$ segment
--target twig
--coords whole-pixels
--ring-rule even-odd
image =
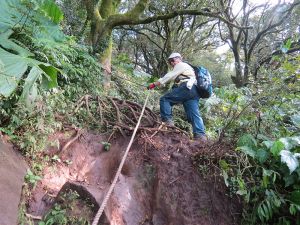
[[[134,121],[124,114],[123,113],[123,117],[133,124],[137,123],[135,122]]]
[[[112,133],[110,135],[107,141],[108,143],[115,132],[116,130],[116,129],[114,128]]]
[[[132,113],[136,121],[138,120],[138,118],[135,113],[135,112],[131,106],[130,105],[128,106]]]
[[[113,99],[114,98],[109,98],[109,99],[112,103],[116,110],[117,121],[120,123],[121,122],[120,113],[119,109]]]
[[[126,135],[122,129],[118,126],[117,127],[117,128],[125,139]]]
[[[74,111],[71,115],[75,114],[84,103],[82,100],[76,107]]]
[[[89,98],[90,96],[89,95],[85,95],[84,99],[85,101],[87,111],[90,117],[95,121],[95,119],[91,113],[89,109]]]
[[[78,139],[78,137],[84,132],[80,129],[78,129],[77,132],[76,136],[66,143],[62,149],[61,152],[63,152],[74,142]]]
[[[36,220],[42,220],[42,217],[40,216],[36,216],[26,213],[25,212],[25,216],[31,219]]]
[[[233,115],[225,125],[222,130],[220,134],[219,141],[220,142],[224,135],[226,129],[230,126],[233,121],[239,118],[242,114],[254,101],[253,99],[252,101],[242,108],[242,110],[238,113]],[[232,107],[230,110],[231,112]]]
[[[99,112],[100,116],[100,124],[102,127],[103,123],[103,114],[101,105],[100,101],[100,97],[98,95],[97,98],[98,106],[97,111]]]
[[[126,103],[129,105],[135,106],[139,108],[140,109],[142,109],[142,106],[137,103],[127,100],[126,99]],[[157,115],[153,113],[151,109],[147,107],[146,106],[145,111],[147,111],[151,114],[156,118],[157,118]],[[113,98],[114,100],[121,101],[121,100],[117,98]]]
[[[158,130],[153,133],[150,137],[151,138],[152,138],[160,131],[163,126],[162,124],[161,124],[158,129]]]
[[[146,138],[148,141],[149,142],[154,146],[156,145],[154,144],[152,138],[148,136],[148,135],[145,130],[143,133],[142,131],[144,138]]]
[[[182,177],[182,176],[183,175],[179,176],[167,184],[170,185],[178,180]]]
[[[188,132],[185,131],[175,126],[172,126],[164,124],[165,127],[171,128],[176,130],[180,132],[181,133],[185,134],[185,135],[189,136]]]
[[[76,108],[75,108],[73,113],[71,114],[75,114],[84,103],[83,100],[85,96],[83,96],[74,104],[77,105]]]

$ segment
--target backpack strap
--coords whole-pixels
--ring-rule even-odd
[[[176,82],[174,83],[179,83],[180,81],[185,79],[188,78],[189,78],[189,76],[181,74],[177,76],[174,81]]]

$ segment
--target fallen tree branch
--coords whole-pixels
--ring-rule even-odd
[[[25,212],[25,216],[31,219],[36,220],[42,220],[42,217],[40,216],[36,216],[26,213]]]
[[[62,152],[64,152],[70,145],[76,141],[83,132],[83,130],[82,129],[78,129],[75,137],[68,141],[64,146],[61,151]]]

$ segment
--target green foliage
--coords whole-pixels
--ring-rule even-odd
[[[250,225],[258,222],[270,224],[275,224],[279,223],[279,219],[285,218],[285,220],[293,224],[294,219],[290,219],[291,216],[300,215],[299,195],[300,173],[299,162],[292,172],[286,164],[291,162],[284,160],[284,151],[295,152],[299,151],[300,141],[300,137],[295,137],[281,138],[275,141],[257,140],[250,134],[244,134],[239,140],[237,150],[250,157],[245,159],[250,166],[243,168],[231,165],[231,174],[232,178],[241,179],[245,185],[241,189],[241,186],[233,183],[229,184],[237,187],[230,189],[234,189],[236,194],[242,195],[247,204],[246,209],[253,212],[250,214],[245,214],[245,219]],[[228,177],[227,171],[225,171]]]
[[[212,77],[214,87],[218,87],[227,86],[231,84],[232,84],[231,76],[233,72],[230,68],[230,60],[228,56],[226,60],[225,60],[220,56],[215,53],[211,50],[207,50],[205,51],[203,50],[191,55],[190,56],[191,60],[190,60],[193,65],[203,66],[209,70]]]
[[[1,2],[0,13],[0,29],[1,31],[5,31],[13,27],[17,24],[24,22],[22,18],[23,14],[19,11],[17,10],[20,6],[21,8],[21,1],[19,0],[6,0],[8,1],[3,1]]]
[[[132,66],[128,57],[126,54],[121,54],[114,58],[113,63],[115,72],[112,73],[112,89],[110,89],[109,95],[119,97],[139,103],[143,104],[148,92],[146,87],[149,82],[150,76],[149,74],[139,72]],[[158,110],[158,105],[157,103],[160,96],[159,90],[151,91],[151,95],[149,101],[148,107],[154,110]]]
[[[253,129],[256,125],[257,119],[257,115],[255,114],[255,110],[252,106],[253,97],[251,91],[247,88],[238,89],[233,85],[220,88],[214,88],[215,95],[206,100],[202,100],[200,107],[202,109],[204,122],[207,128],[207,132],[213,137],[220,138],[227,137],[234,138],[241,132],[245,132],[248,130]]]
[[[71,224],[86,225],[90,224],[89,221],[93,215],[92,209],[94,206],[87,200],[82,200],[79,194],[75,191],[71,190],[67,190],[67,191],[61,194],[59,202],[55,204],[53,208],[44,216],[43,220],[38,223],[38,225],[52,225],[59,224],[64,225]]]
[[[35,38],[38,38],[40,42],[46,42],[50,40],[55,41],[63,41],[65,37],[63,33],[62,33],[58,24],[62,19],[63,15],[61,11],[55,4],[53,0],[9,0],[1,2],[0,17],[0,25],[1,31],[5,32],[10,29],[15,30],[13,31],[23,32],[24,35],[29,35]]]
[[[69,39],[62,43],[51,42],[43,43],[36,43],[32,50],[38,58],[60,69],[61,73],[58,76],[58,83],[59,89],[64,91],[63,95],[70,100],[74,101],[86,94],[95,95],[102,95],[103,91],[102,81],[103,77],[103,73],[100,65],[98,61],[93,56],[89,55],[90,48],[86,46],[76,44],[73,39],[69,38]]]
[[[54,5],[53,1],[24,1],[12,0],[4,3],[0,17],[0,21],[5,21],[6,32],[0,33],[0,119],[1,131],[9,135],[12,141],[28,156],[35,158],[37,153],[45,148],[48,144],[48,136],[61,128],[61,121],[55,119],[73,111],[73,105],[81,96],[86,94],[101,95],[102,87],[101,80],[102,74],[100,65],[93,57],[89,55],[87,47],[76,44],[72,38],[67,37],[61,33],[58,23],[62,19],[60,10]],[[27,20],[22,20],[23,16]]]
[[[300,137],[300,131],[298,123],[299,109],[299,86],[293,78],[298,77],[299,57],[289,58],[279,58],[282,67],[275,71],[265,71],[267,83],[258,85],[246,89],[222,88],[216,90],[216,96],[205,103],[207,112],[210,112],[209,119],[215,118],[210,125],[216,129],[220,129],[225,137],[237,138],[237,160],[227,159],[219,162],[225,182],[231,193],[242,197],[244,201],[243,223],[248,224],[298,224],[300,215],[300,188],[300,169],[299,165]]]
[[[288,59],[278,59],[282,66],[281,68],[275,71],[265,71],[265,75],[266,82],[262,84],[257,84],[252,87],[242,88],[238,89],[233,86],[218,88],[214,90],[216,95],[205,101],[202,106],[204,110],[204,117],[207,122],[209,128],[212,133],[217,132],[213,135],[229,136],[232,137],[236,136],[240,133],[248,132],[252,132],[256,138],[259,134],[275,138],[292,135],[299,132],[298,118],[299,116],[299,86],[297,81],[300,57],[297,57],[292,60]]]
[[[48,87],[51,86],[55,86],[56,82],[57,74],[57,69],[46,63],[41,62],[31,58],[34,55],[26,49],[16,44],[12,41],[8,39],[12,32],[13,31],[9,30],[5,33],[0,34],[1,46],[7,49],[17,52],[17,54],[13,54],[0,47],[0,61],[2,62],[3,66],[0,72],[0,93],[6,97],[12,94],[12,92],[16,89],[18,84],[30,66],[30,71],[24,83],[24,87],[22,97],[27,103],[30,101],[34,101],[37,95],[37,88],[36,81],[43,76],[45,81],[44,85]]]
[[[8,134],[13,142],[22,150],[22,152],[28,156],[35,157],[36,153],[42,150],[47,146],[48,142],[48,135],[52,134],[56,130],[61,129],[61,122],[55,120],[55,113],[59,112],[63,108],[54,108],[63,106],[64,102],[61,102],[63,95],[55,94],[57,95],[52,95],[47,98],[40,96],[37,101],[35,108],[30,109],[22,103],[15,104],[12,99],[8,99],[4,102],[0,102],[0,106],[2,110],[3,120],[2,128],[2,132]]]
[[[34,5],[37,7],[39,7],[40,10],[55,23],[57,24],[63,20],[63,13],[59,7],[57,6],[53,0],[39,0],[37,4]],[[33,0],[32,2],[34,3],[35,1]]]
[[[107,142],[100,142],[103,144],[104,148],[105,151],[109,151],[111,146],[111,143]]]
[[[291,48],[292,40],[290,39],[288,39],[285,44],[282,45],[281,49],[283,53],[287,53],[287,51]]]
[[[41,221],[37,224],[40,225],[52,225],[59,224],[64,225],[68,224],[68,218],[67,220],[66,210],[61,208],[61,206],[56,204],[55,204],[54,208],[46,215],[44,221]]]
[[[4,3],[1,8],[0,21],[4,21],[2,25],[3,30],[0,34],[1,45],[0,52],[0,60],[1,64],[0,77],[0,95],[7,97],[11,95],[17,88],[20,83],[23,89],[20,100],[24,100],[27,106],[31,106],[36,99],[38,94],[38,85],[46,89],[56,87],[57,85],[57,77],[58,69],[47,63],[32,58],[35,56],[29,49],[34,44],[34,40],[28,43],[28,39],[37,40],[33,38],[40,38],[39,43],[43,40],[52,41],[55,33],[59,33],[59,27],[57,24],[62,18],[62,13],[53,1],[27,1],[11,0]],[[47,33],[51,30],[49,27],[53,27],[52,34]],[[23,39],[20,38],[16,39],[20,35]],[[54,32],[55,28],[58,32]],[[28,44],[27,48],[24,44]]]
[[[28,184],[29,183],[35,187],[38,181],[41,180],[41,177],[33,174],[33,172],[29,169],[27,169],[27,174],[25,176],[25,180]]]

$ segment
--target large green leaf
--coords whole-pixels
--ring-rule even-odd
[[[25,81],[24,90],[22,96],[28,104],[28,99],[36,95],[37,91],[36,92],[37,88],[35,83],[39,77],[43,74],[47,77],[47,84],[49,88],[55,87],[57,84],[57,69],[46,63],[41,62],[31,58],[32,54],[27,50],[8,39],[11,32],[9,29],[6,33],[0,35],[1,45],[6,48],[18,53],[19,54],[14,54],[7,51],[0,47],[0,60],[1,64],[0,77],[0,95],[7,97],[12,94],[18,85],[18,84],[27,70],[30,69],[28,76]]]
[[[53,0],[29,0],[25,1],[19,0],[7,0],[3,1],[0,1],[0,33],[16,27],[21,27],[28,32],[32,34],[36,38],[40,41],[63,41],[65,37],[58,24],[63,18],[63,13]]]
[[[285,147],[285,146],[282,142],[278,140],[279,141],[275,141],[272,146],[270,150],[271,152],[274,156],[278,156],[281,150],[282,151]]]
[[[57,24],[63,20],[63,13],[59,7],[57,6],[53,0],[42,0],[40,6],[40,8],[45,14],[47,16],[55,23]]]
[[[269,157],[269,153],[264,149],[260,149],[256,152],[256,156],[260,163],[264,163],[268,158]]]
[[[2,62],[4,66],[2,72],[1,70],[0,79],[0,95],[5,95],[3,96],[7,97],[12,94],[12,93],[16,88],[21,78],[27,69],[28,67],[28,63],[25,58],[20,57],[22,56],[12,54],[0,48],[0,59]]]
[[[262,143],[269,149],[273,146],[274,142],[275,141],[263,141]]]
[[[293,153],[289,151],[285,150],[282,150],[280,153],[281,157],[281,161],[285,163],[288,167],[290,171],[290,173],[291,173],[299,167],[299,163],[298,158],[300,157],[300,153]]]
[[[57,79],[57,69],[51,66],[41,65],[40,64],[40,68],[45,72],[46,76],[43,76],[42,84],[44,89],[50,89],[58,86]]]
[[[0,31],[5,31],[15,26],[16,26],[16,24],[23,22],[25,18],[22,13],[18,10],[17,10],[21,5],[21,4],[20,0],[6,0],[4,1],[2,0],[0,4],[1,4],[0,9]]]
[[[239,150],[252,157],[253,158],[255,158],[256,154],[256,153],[251,147],[247,146],[240,146],[242,147],[238,147],[237,150]]]
[[[295,204],[300,205],[300,190],[296,190],[292,192],[289,197],[291,201]]]
[[[241,136],[238,141],[237,143],[238,147],[245,146],[247,146],[253,149],[255,149],[257,145],[257,142],[254,137],[250,134],[246,134],[242,136]]]
[[[285,147],[286,150],[290,150],[294,148],[295,147],[300,145],[300,136],[296,136],[292,137],[280,138],[279,141],[283,143]]]
[[[61,30],[59,26],[50,21],[48,21],[44,18],[40,17],[42,18],[39,18],[39,21],[43,21],[38,28],[39,29],[36,29],[33,35],[37,42],[49,44],[47,43],[53,43],[58,44],[55,42],[62,42],[65,40],[65,36]]]
[[[34,56],[30,51],[20,46],[14,42],[10,39],[8,38],[12,35],[13,31],[10,29],[6,31],[5,32],[0,34],[0,44],[3,48],[12,50],[18,54],[18,55],[26,57],[30,57]]]
[[[25,80],[25,85],[24,83],[23,91],[21,97],[22,100],[24,100],[25,104],[28,106],[32,105],[34,102],[37,96],[37,82],[36,84],[37,79],[41,76],[42,72],[42,70],[41,69],[37,67],[33,67]]]
[[[291,175],[285,176],[283,178],[285,185],[285,187],[288,187],[294,185],[297,181],[297,175],[293,174],[289,174]]]

